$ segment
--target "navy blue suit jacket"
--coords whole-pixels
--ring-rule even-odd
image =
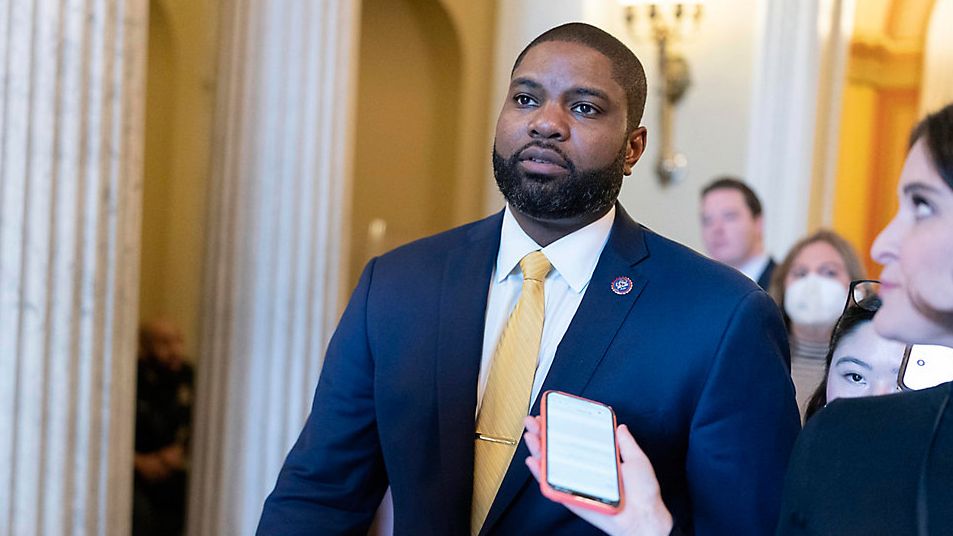
[[[665,502],[683,533],[761,535],[773,532],[777,520],[783,475],[800,424],[788,368],[788,344],[779,311],[771,299],[748,278],[636,224],[619,205],[614,225],[579,308],[560,344],[542,390],[558,389],[610,404],[653,462]],[[332,339],[307,423],[282,468],[275,488],[265,504],[258,534],[365,534],[388,484],[393,490],[396,534],[468,535],[472,487],[475,409],[488,289],[499,245],[502,213],[402,247],[369,262]],[[524,463],[528,448],[521,442],[485,523],[482,534],[601,534],[562,506],[543,497]],[[613,293],[609,286],[618,275],[631,278],[635,288],[625,296]]]

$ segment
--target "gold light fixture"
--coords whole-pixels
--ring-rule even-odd
[[[661,151],[656,171],[663,186],[679,181],[684,175],[687,165],[687,157],[674,149],[673,134],[673,123],[674,107],[682,98],[692,84],[687,59],[672,49],[680,42],[696,33],[703,13],[703,1],[649,0],[622,0],[625,10],[626,23],[631,34],[636,40],[649,39],[655,42],[658,48],[661,102],[660,113]]]

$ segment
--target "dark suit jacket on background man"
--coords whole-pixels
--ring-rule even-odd
[[[769,258],[767,264],[764,269],[758,277],[756,281],[759,286],[766,291],[768,290],[775,269],[777,265],[773,258]]]

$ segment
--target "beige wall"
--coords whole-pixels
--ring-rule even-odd
[[[483,162],[490,159],[486,137],[487,91],[493,40],[493,3],[459,0],[363,0],[362,8],[355,158],[351,226],[349,291],[369,258],[411,240],[441,231],[482,215],[485,180]],[[374,221],[378,222],[377,233],[369,231]]]
[[[164,315],[183,327],[188,353],[194,357],[197,345],[206,206],[206,193],[215,57],[216,4],[211,0],[151,0],[147,81],[146,135],[140,291],[140,320]]]
[[[461,80],[460,97],[461,136],[458,142],[458,159],[455,167],[458,183],[452,220],[456,226],[486,215],[483,198],[492,177],[485,166],[490,160],[490,135],[486,123],[486,116],[495,105],[492,95],[492,77],[496,34],[497,1],[451,0],[440,0],[450,16],[456,31],[462,58],[460,73]]]
[[[489,149],[486,121],[494,39],[495,3],[463,0],[363,0],[361,55],[349,265],[350,273],[344,293],[348,293],[365,261],[372,255],[419,237],[483,216]],[[151,9],[148,78],[140,319],[166,316],[183,326],[189,353],[194,355],[198,337],[204,243],[208,157],[213,96],[217,9],[213,1],[152,0]],[[377,218],[387,222],[387,232],[378,242],[368,242],[368,224]]]
[[[729,174],[745,176],[750,126],[750,114],[754,91],[754,75],[759,26],[759,0],[724,0],[705,3],[705,12],[697,33],[680,48],[691,67],[692,86],[676,108],[673,137],[675,148],[686,155],[689,167],[683,182],[666,187],[660,185],[654,170],[657,162],[660,140],[657,52],[654,43],[634,40],[628,33],[620,13],[604,12],[597,22],[603,24],[632,47],[643,63],[648,80],[649,91],[643,123],[649,130],[647,152],[625,183],[619,198],[633,217],[655,230],[696,249],[702,249],[698,213],[699,193],[702,187],[716,175]],[[589,0],[590,10],[599,1]]]
[[[922,116],[934,111],[953,101],[953,71],[950,67],[953,63],[953,34],[948,30],[953,24],[953,0],[937,0],[933,7],[924,45],[924,69],[919,110],[919,115]]]

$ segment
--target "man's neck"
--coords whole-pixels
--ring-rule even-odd
[[[597,213],[581,215],[576,217],[553,220],[540,219],[527,215],[510,205],[510,209],[517,222],[526,234],[543,248],[562,238],[598,220],[607,214],[613,205]]]
[[[730,265],[737,270],[741,270],[748,265],[753,262],[757,260],[761,260],[764,256],[765,253],[763,245],[752,250],[749,255],[735,265]]]

